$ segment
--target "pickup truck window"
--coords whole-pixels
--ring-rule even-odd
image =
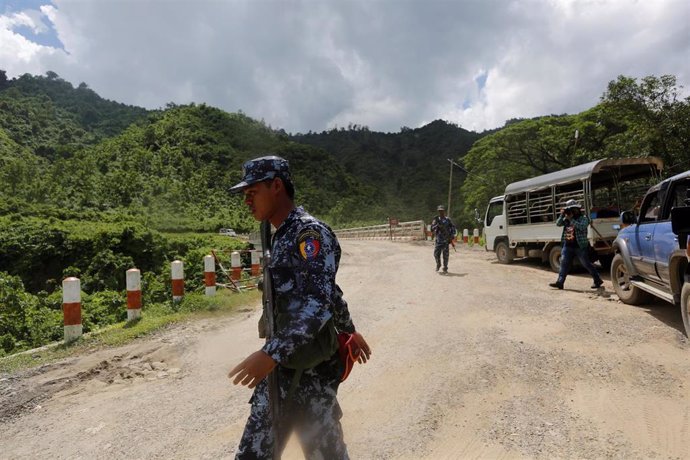
[[[641,207],[640,212],[640,223],[647,222],[652,222],[657,220],[661,206],[659,199],[659,192],[655,192],[647,195],[644,200]]]
[[[685,202],[690,184],[688,181],[677,181],[673,186],[671,193],[671,202],[669,208],[663,213],[665,214],[664,218],[665,220],[670,219],[670,210],[675,207],[685,206]]]

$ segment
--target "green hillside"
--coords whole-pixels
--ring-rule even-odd
[[[145,109],[131,106],[103,99],[82,82],[76,89],[53,72],[47,72],[45,76],[33,76],[26,74],[12,80],[7,80],[4,71],[0,71],[0,126],[17,144],[30,148],[33,153],[51,158],[65,150],[87,144],[94,144],[102,139],[119,134],[132,124],[146,118],[149,112]]]
[[[292,142],[284,136],[240,113],[232,114],[205,105],[169,106],[164,110],[151,112],[103,100],[83,85],[75,89],[55,75],[36,77],[25,75],[3,84],[0,93],[0,172],[3,202],[0,212],[71,218],[102,213],[120,213],[141,221],[152,228],[173,231],[214,231],[221,227],[234,227],[241,231],[248,231],[256,227],[239,198],[227,193],[227,188],[239,179],[242,163],[248,159],[271,152],[284,156],[293,162],[298,182],[298,199],[314,212],[336,224],[351,219],[367,219],[367,208],[360,205],[373,202],[374,193],[318,149]]]
[[[399,133],[385,133],[373,132],[365,127],[340,128],[318,133],[298,134],[292,137],[295,141],[319,147],[333,155],[336,161],[357,178],[377,190],[380,207],[386,213],[375,217],[393,216],[403,220],[429,219],[435,212],[436,206],[447,203],[449,180],[450,159],[456,160],[464,156],[475,142],[482,136],[441,120],[437,120],[418,129],[403,128]],[[458,191],[465,178],[464,173],[456,168],[454,172],[453,189],[453,201],[460,198]]]

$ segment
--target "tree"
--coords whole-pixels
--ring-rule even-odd
[[[664,75],[660,77],[650,76],[642,78],[639,82],[631,77],[620,76],[614,81],[609,82],[606,92],[602,96],[600,105],[602,120],[617,129],[616,138],[611,140],[618,145],[635,149],[638,154],[659,156],[664,159],[671,172],[680,172],[687,169],[690,158],[690,97],[683,100],[679,99],[679,88],[675,76]]]

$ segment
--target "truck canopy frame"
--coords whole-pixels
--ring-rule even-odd
[[[598,160],[562,170],[509,184],[505,190],[504,195],[513,195],[519,193],[536,191],[558,185],[562,185],[591,179],[597,173],[605,171],[618,169],[620,174],[618,178],[622,181],[632,177],[636,177],[648,173],[650,169],[660,172],[663,168],[663,160],[656,157],[645,157],[643,158],[608,159]],[[592,185],[597,185],[595,181]]]

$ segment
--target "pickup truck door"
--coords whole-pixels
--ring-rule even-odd
[[[640,215],[632,238],[634,251],[631,251],[631,257],[633,265],[642,276],[651,280],[658,281],[659,279],[656,268],[656,260],[654,235],[657,225],[657,219],[661,210],[661,205],[658,192],[651,192],[644,199],[640,211]]]
[[[669,256],[679,247],[677,235],[673,234],[671,227],[672,225],[670,220],[665,220],[656,224],[655,229],[655,233],[653,238],[655,251],[656,269],[658,276],[665,285],[670,285],[669,262]]]
[[[686,178],[677,181],[671,184],[670,192],[666,194],[667,198],[667,204],[664,208],[663,214],[657,222],[654,235],[655,247],[656,270],[662,282],[667,285],[670,285],[669,261],[670,257],[679,247],[678,236],[672,232],[671,209],[675,207],[685,206],[685,201],[688,196],[688,191],[690,188],[690,180]]]

